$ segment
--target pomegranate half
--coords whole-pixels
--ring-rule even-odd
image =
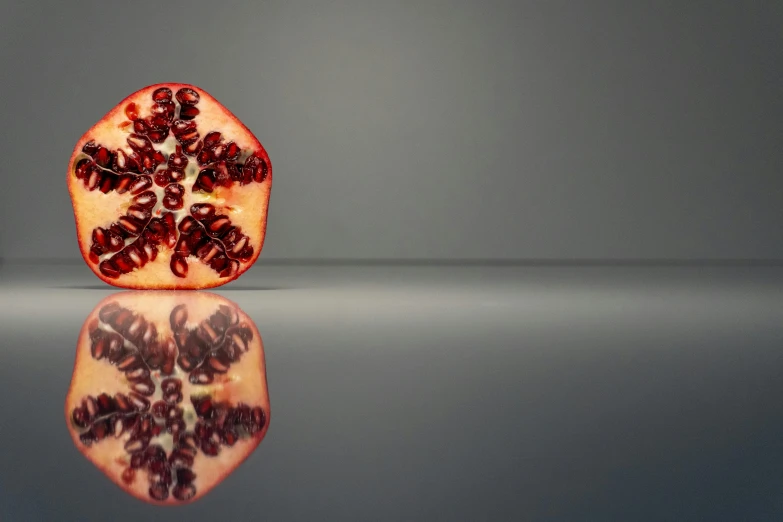
[[[265,436],[270,421],[270,412],[263,345],[258,331],[250,318],[236,304],[208,292],[120,292],[104,299],[87,318],[79,335],[72,379],[65,401],[65,413],[68,430],[77,449],[122,489],[141,500],[155,504],[180,504],[194,501],[209,492],[249,456]]]
[[[191,85],[168,83],[148,86],[128,96],[83,135],[76,144],[68,166],[67,183],[73,207],[79,246],[86,263],[100,279],[117,287],[139,289],[197,289],[217,287],[235,279],[245,272],[258,258],[264,242],[272,180],[272,166],[266,151],[256,137],[227,109],[202,89]]]

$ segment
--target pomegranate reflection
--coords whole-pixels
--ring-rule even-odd
[[[126,492],[144,501],[156,504],[184,504],[198,499],[218,484],[249,456],[267,433],[270,415],[263,345],[259,332],[250,318],[235,304],[221,296],[204,292],[175,292],[144,291],[117,293],[103,300],[86,319],[79,335],[72,381],[64,404],[68,429],[77,449]]]

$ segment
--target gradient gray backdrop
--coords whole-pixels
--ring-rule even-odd
[[[783,217],[781,169],[783,157],[783,3],[774,1],[735,2],[413,1],[311,1],[89,2],[4,2],[0,11],[3,189],[0,193],[0,255],[4,258],[79,258],[65,180],[66,162],[77,138],[129,92],[160,81],[192,82],[212,93],[247,124],[267,147],[275,168],[268,239],[262,259],[287,258],[783,258]]]

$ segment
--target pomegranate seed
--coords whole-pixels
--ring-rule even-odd
[[[246,236],[242,236],[233,247],[230,252],[235,255],[239,254],[243,249],[247,243],[248,239],[248,237]]]
[[[187,235],[191,233],[194,229],[194,227],[198,227],[199,225],[197,221],[193,217],[189,216],[185,216],[179,223],[178,228],[181,234]]]
[[[217,242],[211,241],[203,246],[197,253],[197,256],[207,263],[213,259],[216,255],[220,253],[220,248]]]
[[[185,190],[183,186],[179,184],[171,184],[165,188],[165,193],[175,196],[184,196]]]
[[[93,425],[91,430],[96,440],[100,441],[105,438],[109,431],[109,427],[107,422],[105,420],[101,421],[96,421]]]
[[[201,385],[210,384],[213,380],[213,376],[212,372],[205,368],[199,367],[190,374],[189,380],[191,384],[197,384]]]
[[[159,130],[151,131],[147,135],[152,142],[156,144],[163,143],[168,136],[169,132],[167,128],[166,130],[160,131]]]
[[[77,163],[75,170],[75,174],[78,179],[86,179],[91,171],[91,166],[94,165],[93,161],[86,158],[84,158]]]
[[[175,248],[175,252],[184,258],[185,257],[189,256],[192,252],[189,242],[187,238],[181,236],[177,243]]]
[[[215,217],[208,222],[205,223],[207,230],[210,235],[217,236],[226,231],[231,224],[230,219],[224,215],[220,215]]]
[[[152,106],[150,111],[152,115],[156,116],[165,115],[167,112],[166,106],[160,103],[156,103]]]
[[[153,130],[160,131],[166,131],[166,134],[168,134],[169,128],[169,121],[166,115],[157,115],[149,117],[146,121],[147,125]]]
[[[164,169],[155,173],[153,180],[155,184],[161,187],[167,186],[171,181],[170,172],[168,169]]]
[[[179,103],[183,105],[196,105],[199,101],[200,97],[198,93],[192,89],[188,88],[180,88],[176,94],[176,98]]]
[[[221,133],[216,131],[212,131],[208,133],[204,136],[203,144],[204,148],[212,148],[220,142],[222,138]]]
[[[114,398],[116,405],[118,410],[122,412],[129,412],[131,409],[131,405],[128,398],[122,393],[117,393]]]
[[[265,160],[261,159],[260,162],[260,168],[256,169],[254,176],[254,181],[261,183],[265,180],[268,174],[268,166]]]
[[[126,140],[128,144],[134,151],[139,152],[147,151],[152,149],[152,145],[147,137],[139,134],[131,134]]]
[[[99,185],[102,178],[102,172],[97,166],[93,164],[86,183],[88,190],[92,191],[96,189]]]
[[[155,389],[154,383],[149,379],[139,382],[134,383],[131,387],[135,392],[143,396],[149,397],[154,393]]]
[[[225,162],[222,161],[216,164],[216,169],[215,184],[221,186],[230,187],[233,181],[231,175],[228,170],[227,166]]]
[[[236,160],[239,156],[241,149],[236,143],[232,141],[227,144],[226,148],[226,152],[225,156],[227,160]]]
[[[93,339],[91,346],[91,353],[94,359],[99,360],[105,355],[107,346],[107,342],[106,338],[102,336],[96,339]]]
[[[143,412],[148,410],[150,406],[150,402],[143,396],[136,393],[131,392],[129,395],[129,400],[133,406],[136,411]]]
[[[138,153],[132,152],[128,157],[128,165],[127,169],[129,173],[130,172],[139,173],[141,169],[141,162],[142,160]]]
[[[170,268],[173,273],[178,277],[183,278],[187,276],[188,266],[186,260],[181,256],[177,254],[173,254],[171,258]]]
[[[184,169],[188,162],[187,158],[182,152],[182,148],[179,144],[176,147],[175,153],[170,155],[168,162],[170,167],[180,169]]]
[[[110,229],[107,233],[109,242],[108,246],[108,250],[113,253],[120,251],[124,245],[124,239],[120,236],[114,231]]]
[[[108,244],[108,237],[106,236],[106,232],[102,227],[98,227],[93,230],[92,237],[93,242],[98,244],[103,247],[106,247]]]
[[[169,406],[165,402],[161,401],[157,401],[157,402],[153,404],[151,410],[154,417],[162,419],[166,417],[168,412]]]
[[[191,357],[186,354],[181,354],[177,359],[177,363],[183,370],[187,372],[191,370],[195,366],[195,362],[193,361]]]
[[[210,440],[201,440],[201,448],[204,454],[208,456],[217,456],[219,452],[219,446],[214,442]]]
[[[137,107],[135,103],[129,103],[125,108],[125,113],[129,120],[136,120],[138,117],[138,111]]]
[[[202,146],[202,142],[198,141],[193,143],[183,145],[183,152],[187,155],[194,156],[200,151]]]
[[[144,248],[144,252],[150,262],[154,261],[157,257],[158,251],[155,245],[149,243],[145,243]]]
[[[184,133],[196,130],[197,127],[195,122],[182,120],[175,120],[172,124],[172,130],[176,136]]]
[[[172,97],[172,90],[166,87],[161,87],[152,92],[152,98],[154,102],[160,102],[171,101]]]
[[[199,203],[193,204],[190,208],[190,213],[199,220],[202,220],[213,217],[215,213],[215,207],[208,203]]]
[[[91,156],[93,156],[98,149],[98,146],[94,140],[88,140],[90,141],[86,142],[82,149],[83,152]]]
[[[178,450],[174,450],[169,458],[169,462],[172,467],[182,468],[186,468],[192,466],[193,462],[193,457],[186,453]]]
[[[219,373],[225,373],[229,369],[230,363],[227,356],[224,353],[218,352],[209,358],[208,363],[212,370]]]
[[[156,166],[162,164],[166,162],[166,157],[161,151],[155,150],[153,151],[152,152],[152,159],[155,165]]]
[[[230,159],[228,164],[227,162],[227,169],[230,176],[233,181],[242,182],[242,174],[240,168],[234,163]]]
[[[100,263],[99,268],[100,272],[105,276],[112,279],[117,279],[120,275],[120,271],[112,261],[107,259]]]
[[[191,474],[187,476],[189,480],[180,479],[181,474],[177,473],[177,484],[173,489],[172,493],[177,500],[189,500],[195,496],[196,492],[196,488],[192,483],[196,476],[193,472],[187,469],[180,469],[176,471],[187,471]]]
[[[127,169],[128,163],[128,158],[126,153],[122,149],[118,149],[114,156],[113,169],[121,173]]]
[[[164,379],[160,384],[160,388],[164,395],[180,391],[182,390],[182,382],[178,379]],[[184,307],[184,305],[180,305],[185,312],[183,317],[182,312],[174,313],[178,311],[176,308],[171,312],[172,314],[171,321],[172,325],[177,324],[184,325],[187,318],[187,311]],[[174,322],[175,314],[178,319],[177,323]],[[181,328],[181,326],[178,328],[174,328],[175,330]],[[181,317],[181,323],[178,321]]]
[[[113,189],[117,176],[106,171],[102,176],[100,184],[100,191],[105,194],[109,192]]]
[[[162,205],[166,208],[170,210],[177,210],[183,208],[184,205],[184,201],[182,197],[175,196],[170,194],[164,196],[162,201]]]
[[[129,207],[126,215],[142,223],[143,223],[151,217],[150,210],[145,208],[140,205],[133,205]]]
[[[171,418],[166,420],[166,431],[173,435],[180,433],[186,429],[186,425],[184,421],[180,418]]]
[[[121,371],[125,372],[134,369],[140,365],[142,361],[138,354],[134,353],[130,353],[120,360],[117,364],[117,368]]]
[[[134,218],[127,216],[123,216],[118,219],[119,226],[132,235],[136,235],[141,229],[141,223]]]
[[[176,225],[174,215],[169,212],[165,212],[162,217],[168,234],[166,239],[166,243],[169,248],[173,248],[176,243]]]
[[[136,195],[149,188],[152,186],[152,180],[148,175],[144,175],[136,177],[135,181],[131,184],[130,189],[131,194]]]
[[[157,197],[153,191],[146,191],[136,195],[133,199],[134,203],[144,208],[152,208],[157,201]]]
[[[102,167],[108,167],[110,164],[112,159],[112,155],[110,151],[106,148],[101,146],[99,147],[94,156],[95,162]]]
[[[161,482],[157,482],[152,484],[149,489],[149,495],[154,499],[159,501],[163,501],[168,498],[169,494],[168,488],[166,484]]]
[[[229,264],[227,268],[226,268],[219,273],[220,277],[232,277],[238,272],[239,268],[239,262],[235,260],[229,260]]]
[[[195,182],[192,189],[193,192],[200,190],[210,193],[213,191],[214,187],[215,175],[215,171],[212,169],[203,169],[200,173]]]
[[[83,428],[89,425],[89,416],[85,408],[78,407],[73,410],[71,418],[74,423],[79,427]]]
[[[212,151],[205,146],[197,155],[197,162],[201,167],[209,163],[213,160]]]
[[[111,413],[115,410],[115,406],[113,401],[111,397],[106,393],[102,393],[97,397],[96,401],[98,408],[98,415],[106,415]]]
[[[134,469],[129,467],[122,472],[121,477],[122,480],[125,484],[129,485],[134,482],[136,473]]]
[[[127,174],[123,174],[118,176],[114,186],[115,191],[119,194],[122,194],[128,191],[128,189],[135,177]]]
[[[195,131],[190,131],[182,134],[176,137],[179,142],[184,145],[190,144],[196,142],[200,136],[198,132],[194,130]]]
[[[126,249],[126,253],[136,266],[142,267],[146,264],[147,260],[143,253],[143,250],[140,250],[139,247],[134,244],[130,244]]]
[[[150,131],[149,127],[145,121],[140,119],[136,119],[133,124],[133,129],[136,134],[141,135],[145,135]]]
[[[197,333],[199,337],[211,345],[215,345],[219,339],[219,335],[218,334],[208,321],[204,320],[199,326]],[[207,243],[206,247],[210,247]]]
[[[187,120],[192,120],[200,113],[199,109],[193,106],[183,106],[180,111],[180,119]]]

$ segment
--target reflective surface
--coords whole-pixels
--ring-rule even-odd
[[[264,518],[278,520],[777,520],[783,517],[783,268],[773,267],[264,267],[263,262],[236,282],[214,292],[231,298],[251,317],[263,335],[273,419],[264,441],[245,463],[203,499],[172,511],[140,503],[117,488],[75,450],[62,421],[62,406],[72,371],[75,342],[84,319],[101,299],[117,290],[101,285],[84,266],[4,266],[0,272],[0,329],[3,335],[0,370],[3,417],[0,438],[4,459],[0,472],[0,520],[170,520],[174,516],[197,520]]]

